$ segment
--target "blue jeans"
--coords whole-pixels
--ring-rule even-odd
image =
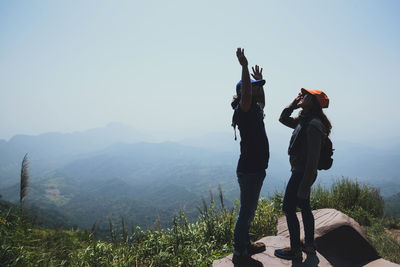
[[[303,176],[303,172],[292,172],[292,175],[287,185],[283,202],[283,212],[285,213],[289,232],[290,236],[290,244],[292,249],[296,250],[300,249],[301,245],[300,240],[300,227],[298,219],[296,213],[296,208],[299,207],[302,215],[305,234],[305,242],[311,245],[314,241],[314,216],[313,216],[310,204],[310,198],[305,199],[301,199],[297,197],[297,192],[301,181]]]
[[[234,254],[247,254],[247,247],[250,242],[249,229],[251,223],[254,217],[257,208],[259,195],[265,176],[265,170],[259,172],[253,173],[245,173],[237,172],[239,187],[240,185],[240,210],[239,215],[237,219],[234,231]]]

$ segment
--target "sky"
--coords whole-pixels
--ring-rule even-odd
[[[274,1],[203,0],[137,1],[9,1],[0,1],[0,139],[8,139],[16,134],[38,134],[46,132],[73,132],[103,126],[111,122],[120,122],[150,133],[174,139],[216,132],[232,131],[230,125],[232,113],[230,103],[241,74],[241,69],[235,54],[237,47],[243,47],[250,65],[258,64],[263,68],[266,96],[265,122],[268,134],[275,136],[290,134],[290,130],[279,124],[278,120],[281,110],[294,99],[301,88],[324,90],[330,99],[330,105],[326,112],[333,125],[332,136],[336,139],[368,143],[376,143],[393,140],[399,142],[400,54],[400,2],[396,0]]]

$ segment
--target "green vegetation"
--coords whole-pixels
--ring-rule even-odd
[[[372,244],[378,252],[382,257],[388,260],[396,263],[400,263],[400,243],[390,234],[385,229],[386,222],[382,219],[378,219],[369,227],[365,227],[368,236]],[[396,228],[400,226],[400,222],[397,220]]]
[[[318,185],[314,189],[311,198],[311,203],[312,209],[329,208],[334,208],[350,216],[364,226],[370,226],[372,222],[373,218],[382,218],[384,213],[384,202],[380,194],[378,189],[366,185],[362,185],[355,181],[349,179],[343,178],[332,185],[330,189],[324,188]]]
[[[226,208],[221,190],[220,191],[218,204],[211,193],[211,201],[202,203],[202,207],[198,207],[199,217],[197,221],[190,223],[183,210],[175,215],[171,228],[161,229],[159,222],[155,223],[151,229],[143,230],[138,227],[128,231],[123,220],[110,222],[109,236],[108,241],[96,240],[95,236],[96,226],[91,231],[71,230],[55,230],[36,226],[29,217],[17,207],[1,200],[0,219],[0,266],[207,266],[214,260],[231,253],[232,247],[233,228],[235,223],[238,211],[238,203],[233,204],[233,208]],[[317,186],[312,195],[312,208],[335,208],[355,218],[366,230],[367,234],[378,251],[383,257],[391,261],[400,263],[400,244],[385,231],[389,226],[393,228],[400,226],[399,221],[386,219],[383,212],[383,201],[376,189],[353,182],[347,179],[337,181],[329,190]],[[281,213],[282,194],[276,193],[270,200],[260,199],[255,218],[251,228],[255,240],[268,235],[276,235],[276,222]],[[117,222],[122,227],[116,227]]]
[[[0,216],[1,245],[0,256],[0,265],[15,266],[119,266],[207,266],[215,259],[219,258],[231,252],[233,229],[238,211],[237,206],[232,209],[219,208],[213,199],[209,205],[204,202],[203,208],[199,208],[200,216],[197,222],[190,223],[182,210],[175,217],[171,228],[161,230],[156,223],[151,230],[143,231],[138,227],[128,234],[124,231],[117,233],[110,222],[110,242],[96,240],[90,231],[74,231],[42,229],[33,226],[29,219],[22,215],[21,210],[14,208],[8,209],[2,209]],[[278,213],[268,201],[260,199],[260,205],[251,230],[255,238],[275,234],[275,229]]]
[[[391,196],[386,199],[385,200],[385,213],[389,216],[400,217],[400,192],[396,194]]]
[[[383,258],[393,262],[400,263],[400,243],[388,233],[384,229],[398,229],[400,226],[400,220],[390,217],[384,217],[384,201],[380,194],[378,189],[365,185],[358,184],[358,182],[343,178],[332,185],[330,189],[323,188],[320,186],[316,186],[311,197],[311,205],[313,209],[328,208],[333,208],[339,210],[353,218],[365,229],[368,236],[374,247]]]

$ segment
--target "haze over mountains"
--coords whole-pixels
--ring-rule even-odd
[[[19,180],[20,164],[25,153],[29,153],[31,177],[31,185],[28,197],[28,202],[42,208],[57,211],[67,223],[89,229],[97,219],[105,223],[108,217],[118,221],[122,215],[130,225],[151,226],[159,217],[162,226],[170,225],[172,215],[180,208],[184,208],[190,218],[195,218],[202,198],[209,198],[209,189],[212,188],[216,198],[219,183],[224,193],[225,201],[228,206],[233,204],[233,200],[239,197],[235,171],[239,150],[239,141],[233,141],[233,132],[207,134],[200,137],[189,138],[176,142],[155,142],[154,138],[131,127],[117,123],[111,123],[104,127],[69,134],[49,133],[36,136],[16,135],[8,141],[0,140],[0,193],[4,199],[17,202],[19,197]],[[399,143],[388,149],[380,149],[367,146],[335,141],[334,167],[330,170],[320,172],[318,181],[325,186],[343,175],[381,188],[383,195],[389,196],[400,192],[400,183],[396,166],[400,162]],[[282,191],[290,173],[290,169],[286,152],[288,137],[270,136],[271,148],[271,158],[266,178],[261,195],[268,196],[276,190]]]

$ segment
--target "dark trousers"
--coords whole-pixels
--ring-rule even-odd
[[[301,245],[300,240],[300,228],[299,221],[296,214],[296,208],[299,207],[302,215],[305,234],[305,242],[311,244],[314,242],[314,231],[315,223],[310,204],[310,198],[305,199],[301,199],[297,197],[297,193],[303,174],[302,172],[292,172],[292,175],[287,185],[283,202],[283,212],[285,213],[289,232],[290,236],[290,242],[291,248],[295,250],[300,249]]]
[[[247,247],[250,242],[249,229],[251,223],[254,217],[257,208],[260,192],[264,179],[266,175],[265,170],[255,173],[243,173],[239,172],[237,173],[238,181],[240,188],[240,211],[235,225],[234,234],[234,254],[247,254]]]

